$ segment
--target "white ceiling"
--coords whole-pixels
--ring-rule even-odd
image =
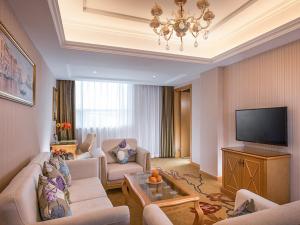
[[[178,85],[195,79],[202,72],[217,66],[226,65],[298,39],[300,35],[300,21],[299,23],[300,0],[210,0],[212,10],[216,15],[208,41],[199,41],[200,46],[196,49],[191,46],[192,40],[190,36],[185,39],[185,52],[178,51],[177,40],[171,43],[172,50],[168,52],[162,46],[158,46],[156,38],[149,26],[144,20],[152,18],[149,11],[155,0],[86,0],[87,11],[83,11],[83,0],[50,0],[46,1],[34,0],[8,0],[20,22],[42,55],[49,67],[58,79],[91,79],[120,80],[146,84],[163,85]],[[158,0],[168,16],[174,8],[173,0]],[[190,0],[187,7],[190,13],[196,12],[193,6],[196,2]],[[134,21],[133,16],[139,18]]]

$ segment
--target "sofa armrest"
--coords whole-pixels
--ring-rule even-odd
[[[255,207],[255,211],[259,211],[277,206],[279,205],[275,203],[260,196],[254,193],[244,189],[240,189],[236,194],[235,205],[234,210],[235,210],[240,206],[247,200],[253,199],[254,201]]]
[[[224,220],[216,223],[213,225],[270,225],[299,225],[300,223],[300,201],[296,201],[298,202],[293,202],[285,205],[277,206],[249,214]]]
[[[150,171],[151,170],[150,161],[150,155],[149,151],[146,150],[140,147],[137,147],[137,153],[136,162],[143,167],[144,172]]]
[[[96,210],[78,215],[51,220],[40,222],[35,223],[30,225],[71,225],[69,224],[76,225],[130,225],[130,217],[129,210],[127,206],[120,206],[118,207],[117,207],[106,209],[100,211]]]
[[[172,223],[166,215],[158,206],[154,204],[149,204],[151,205],[146,206],[143,211],[143,225],[173,225]]]
[[[101,182],[103,186],[105,186],[107,182],[107,159],[105,154],[101,149],[100,152],[100,156],[99,156],[101,168],[100,171],[101,169],[100,173],[101,171],[100,177],[101,175]]]
[[[88,158],[90,159],[74,160],[66,160],[66,164],[68,165],[72,179],[77,180],[77,179],[81,179],[95,177],[99,177],[99,159],[97,158]]]

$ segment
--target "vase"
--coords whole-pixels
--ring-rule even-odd
[[[67,140],[67,130],[61,130],[61,134],[60,137],[61,141]]]

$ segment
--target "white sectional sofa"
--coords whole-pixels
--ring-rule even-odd
[[[42,173],[42,166],[44,161],[49,159],[49,153],[41,153],[36,157],[21,171],[16,176],[10,183],[6,189],[0,194],[0,225],[84,225],[130,225],[130,217],[129,210],[127,206],[114,207],[108,198],[99,178],[100,171],[99,158],[94,158],[83,160],[75,160],[67,161],[72,177],[72,184],[69,189],[70,195],[72,216],[46,221],[41,221],[38,204],[37,193],[38,175]]]
[[[247,200],[252,199],[254,200],[256,212],[249,214],[233,218],[229,218],[218,222],[213,225],[300,225],[300,201],[298,201],[283,205],[279,205],[266,199],[247,190],[242,189],[237,192],[235,202],[235,209]],[[144,225],[172,225],[171,221],[169,220],[160,208],[155,205],[149,205],[145,208],[143,213]]]

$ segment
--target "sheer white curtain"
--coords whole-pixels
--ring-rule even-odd
[[[136,85],[124,83],[120,83],[93,81],[76,81],[76,129],[77,139],[81,142],[89,132],[96,133],[97,139],[97,147],[100,147],[102,140],[109,138],[128,138],[132,137],[137,139],[140,146],[150,151],[153,158],[159,156],[160,140],[161,104],[161,90],[158,86]]]

